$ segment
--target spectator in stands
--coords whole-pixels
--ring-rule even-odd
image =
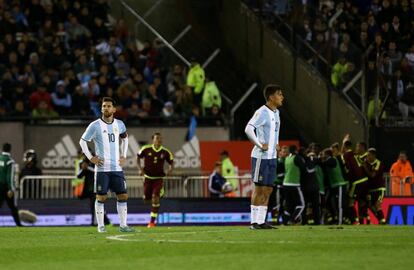
[[[195,105],[199,106],[201,103],[202,96],[202,92],[204,87],[205,79],[205,74],[204,70],[200,65],[195,59],[191,59],[191,67],[188,73],[187,78],[187,86],[191,87],[193,91],[193,101]]]
[[[30,106],[33,109],[37,108],[41,101],[45,102],[48,107],[52,106],[51,105],[51,98],[50,94],[46,91],[46,89],[45,85],[42,84],[38,86],[36,91],[31,94],[29,98]]]
[[[333,67],[332,69],[331,80],[332,85],[336,88],[341,88],[339,87],[343,86],[344,80],[344,74],[346,73],[347,69],[347,62],[345,57],[343,56],[341,56],[338,61]]]
[[[42,100],[38,103],[38,104],[32,111],[32,117],[35,118],[42,119],[40,118],[48,119],[52,118],[56,118],[59,116],[57,112],[50,106],[48,105],[46,101]]]
[[[73,95],[72,103],[72,107],[76,114],[84,116],[90,115],[91,111],[90,103],[89,99],[86,95],[81,86],[77,86],[75,91]]]
[[[65,81],[61,80],[57,82],[55,92],[52,93],[51,96],[53,103],[53,105],[59,115],[67,115],[71,112],[72,102],[72,98],[70,94],[66,92],[66,86]]]
[[[171,101],[167,101],[164,105],[164,106],[161,112],[161,117],[164,121],[164,122],[168,123],[172,123],[171,120],[175,120],[176,119],[176,115],[174,111],[174,107],[172,102]]]
[[[404,120],[406,120],[411,112],[414,116],[414,85],[410,84],[409,86],[408,84],[406,91],[404,91],[398,104],[399,108],[400,111]]]
[[[387,55],[389,56],[391,62],[394,67],[398,66],[401,61],[402,57],[402,53],[401,52],[397,50],[397,46],[395,41],[390,41],[388,45]]]
[[[392,166],[390,171],[391,183],[391,194],[394,196],[411,196],[412,194],[411,189],[411,185],[414,179],[414,175],[410,161],[407,159],[407,155],[405,151],[400,151],[398,159]]]
[[[66,31],[67,31],[69,44],[72,46],[85,46],[87,41],[87,38],[91,37],[91,32],[84,26],[80,24],[79,23],[77,17],[73,15],[69,15],[69,23],[67,24]]]
[[[407,59],[410,66],[413,71],[414,67],[414,43],[412,43],[410,48],[408,52],[405,54],[405,58]]]
[[[203,114],[204,115],[209,114],[207,113],[212,110],[210,109],[214,106],[218,107],[220,109],[222,104],[221,95],[220,96],[220,91],[214,81],[210,81],[207,77],[206,80],[205,87],[203,93],[201,106]]]
[[[13,117],[24,118],[29,116],[29,114],[25,107],[25,103],[21,100],[17,100],[14,104],[14,109],[10,115]]]

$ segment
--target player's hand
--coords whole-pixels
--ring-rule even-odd
[[[94,164],[98,166],[102,166],[103,164],[103,160],[98,157],[99,156],[95,156],[91,158],[90,161]]]
[[[86,170],[88,167],[88,162],[84,161],[83,161],[80,166],[82,170]]]
[[[275,147],[277,152],[279,152],[281,150],[281,146],[280,148],[279,144],[277,144],[276,147]]]
[[[10,190],[7,192],[7,197],[10,198],[12,198],[14,194],[14,192]]]
[[[262,151],[267,151],[268,149],[268,144],[262,144],[262,148],[261,146]]]
[[[144,171],[142,169],[138,169],[138,175],[140,176],[144,176]]]
[[[347,142],[345,141],[350,141],[351,138],[350,134],[346,134],[343,139],[343,143]]]
[[[120,157],[119,161],[119,165],[122,167],[123,167],[126,161],[126,158],[124,157]]]

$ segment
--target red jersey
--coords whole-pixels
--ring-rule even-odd
[[[343,161],[347,180],[351,183],[364,178],[366,177],[366,175],[362,167],[358,162],[354,153],[352,150],[347,150],[342,156]]]
[[[377,159],[372,163],[370,163],[366,162],[366,163],[368,170],[372,175],[368,178],[369,188],[371,190],[376,190],[382,188],[386,189],[385,188],[385,180],[383,176],[384,172],[384,166],[382,162]]]
[[[144,166],[143,170],[146,178],[155,179],[163,178],[165,175],[164,169],[164,165],[165,161],[172,165],[173,161],[173,154],[166,148],[162,146],[158,149],[155,149],[154,145],[146,145],[141,148],[138,154],[138,159],[144,158]]]

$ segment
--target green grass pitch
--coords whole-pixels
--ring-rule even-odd
[[[192,227],[159,227],[151,229],[136,226],[137,232],[132,234],[120,234],[115,227],[110,227],[107,234],[98,234],[94,227],[0,228],[0,270],[25,269],[31,270],[42,269],[132,269],[136,270],[167,269],[305,269],[413,269],[414,261],[414,227],[370,226],[345,226],[341,228],[324,226],[316,227],[281,227],[277,230],[252,231],[243,226],[196,226]]]

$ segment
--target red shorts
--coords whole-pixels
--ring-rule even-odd
[[[163,179],[145,179],[144,184],[144,200],[151,200],[153,196],[160,197],[161,197],[161,192],[163,188]]]

